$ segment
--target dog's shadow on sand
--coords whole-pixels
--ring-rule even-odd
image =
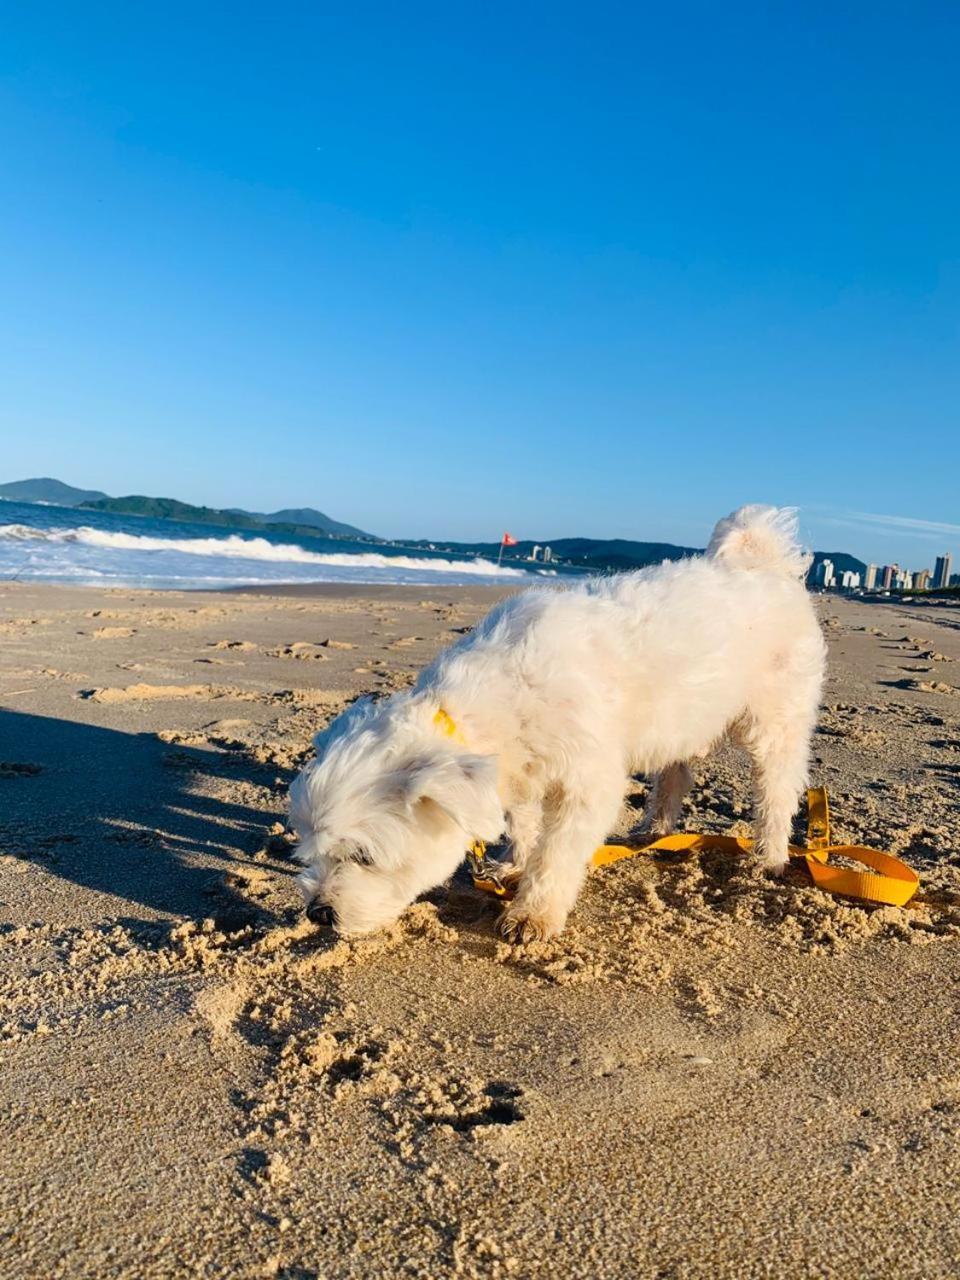
[[[0,853],[30,860],[62,880],[121,899],[117,907],[136,903],[161,916],[251,915],[251,903],[224,881],[223,871],[242,872],[264,840],[275,814],[203,793],[197,778],[241,780],[254,772],[214,750],[173,751],[152,733],[131,733],[0,708]],[[286,781],[273,766],[265,777]]]

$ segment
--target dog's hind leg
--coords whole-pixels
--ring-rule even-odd
[[[793,714],[782,715],[766,722],[755,720],[745,735],[745,740],[753,760],[754,770],[754,823],[762,866],[775,873],[781,873],[787,865],[792,820],[798,806],[800,794],[807,783],[810,738],[812,727],[811,717],[798,708]]]
[[[693,783],[693,776],[689,767],[685,762],[677,762],[668,766],[656,776],[651,795],[645,807],[642,819],[631,834],[659,837],[670,834],[675,830],[682,808],[683,800]]]
[[[544,796],[542,829],[535,847],[530,853],[520,878],[516,897],[506,908],[500,920],[500,931],[512,942],[528,942],[551,937],[561,932],[581,887],[593,852],[616,822],[624,791],[624,778],[618,778],[552,786]]]

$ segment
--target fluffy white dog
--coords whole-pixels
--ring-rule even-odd
[[[798,547],[793,512],[748,505],[718,523],[705,555],[562,589],[539,588],[503,600],[471,634],[439,656],[411,690],[378,703],[358,702],[315,739],[317,754],[292,785],[291,818],[300,840],[296,855],[308,868],[298,877],[310,918],[352,935],[389,925],[420,894],[450,877],[471,841],[509,835],[517,892],[500,919],[501,932],[517,942],[549,937],[561,932],[584,880],[592,852],[615,824],[631,772],[658,774],[644,826],[653,834],[672,830],[692,778],[687,764],[732,730],[749,751],[754,767],[759,844],[763,865],[777,873],[787,864],[790,823],[806,780],[809,746],[820,698],[825,646],[802,579],[808,562]]]

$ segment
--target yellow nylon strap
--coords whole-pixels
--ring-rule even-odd
[[[829,808],[826,790],[821,788],[808,790],[808,842],[806,850],[791,850],[795,855],[804,857],[811,878],[818,887],[836,895],[902,907],[912,898],[919,885],[919,875],[901,860],[887,853],[860,846],[830,845]],[[873,869],[865,871],[835,865],[830,862],[831,855],[838,855]]]
[[[910,900],[918,888],[919,878],[915,871],[893,855],[859,846],[830,844],[829,809],[826,789],[817,788],[808,791],[808,843],[806,848],[790,847],[791,857],[803,859],[815,884],[831,894],[873,903],[902,906]],[[642,846],[604,845],[597,849],[592,858],[592,866],[603,867],[629,857],[657,852],[717,850],[730,853],[750,852],[755,842],[749,838],[707,834],[672,834]],[[866,872],[830,863],[831,855],[858,862],[873,869]],[[474,879],[477,888],[504,896],[503,887],[487,879]]]

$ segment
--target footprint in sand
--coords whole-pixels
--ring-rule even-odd
[[[0,622],[0,634],[13,634],[22,629],[29,627],[41,625],[47,625],[53,620],[46,618],[20,617]]]
[[[893,682],[896,687],[926,693],[935,693],[949,696],[960,693],[960,689],[940,681],[927,681],[912,679],[904,679]]]
[[[267,650],[268,656],[309,661],[329,661],[329,656],[324,650],[322,646],[309,642],[294,642],[275,649]],[[327,645],[331,645],[328,640]]]
[[[252,692],[229,687],[205,684],[185,685],[155,685],[140,683],[124,687],[104,687],[78,691],[78,698],[105,704],[174,699],[185,700],[205,700],[228,697],[244,700],[254,700],[261,696]]]
[[[167,744],[201,748],[216,747],[225,750],[243,750],[250,746],[251,737],[254,727],[253,722],[247,719],[238,718],[214,721],[197,730],[166,729],[158,731],[156,735],[159,740]]]
[[[249,652],[257,649],[257,645],[253,642],[242,640],[236,640],[222,639],[211,643],[207,646],[219,650],[228,650],[244,652]]]
[[[339,708],[345,699],[343,694],[325,690],[311,689],[286,689],[265,691],[209,684],[173,685],[156,685],[139,683],[124,687],[103,687],[79,690],[75,696],[83,700],[106,704],[168,700],[192,701],[208,701],[220,699],[293,706],[299,708]]]

